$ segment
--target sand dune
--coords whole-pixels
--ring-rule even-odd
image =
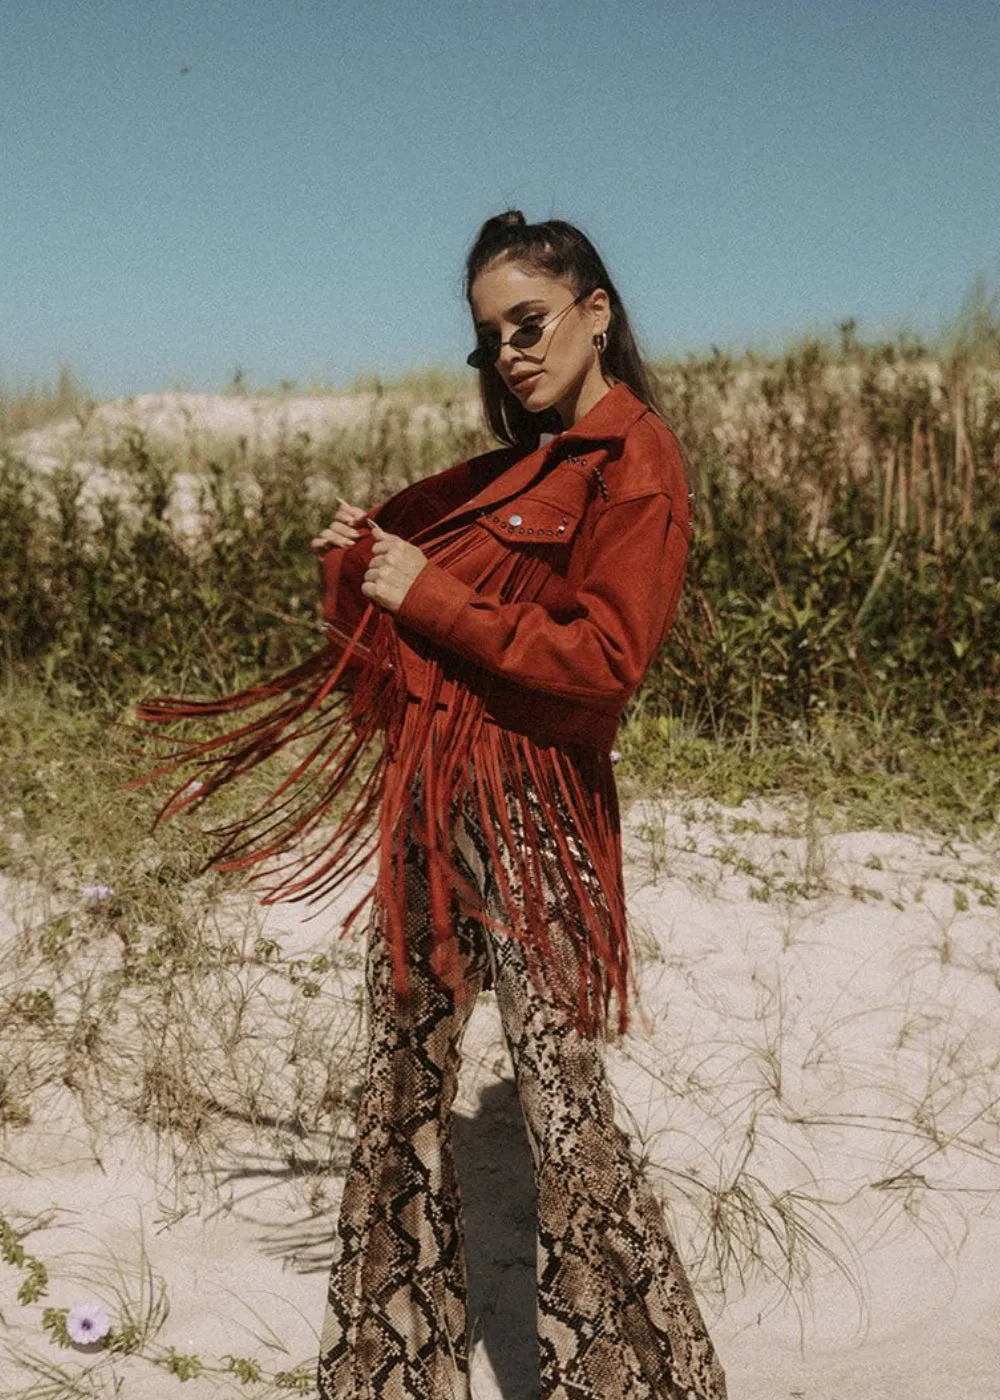
[[[112,450],[137,428],[160,444],[186,447],[195,451],[216,440],[245,438],[249,448],[271,449],[281,440],[304,432],[320,442],[337,430],[359,426],[405,404],[417,429],[439,425],[442,410],[400,394],[377,395],[372,392],[278,396],[241,394],[225,395],[175,392],[137,395],[96,405],[91,413],[79,419],[69,418],[20,434],[12,444],[15,451],[43,470],[66,461],[67,452],[87,458]],[[473,418],[478,411],[478,405],[470,398],[464,409]]]
[[[736,1400],[984,1400],[997,1394],[1000,1218],[1000,914],[1000,856],[995,843],[972,844],[876,832],[832,834],[799,827],[781,805],[725,809],[644,802],[627,810],[627,869],[638,948],[642,1006],[632,1033],[608,1051],[622,1121],[645,1156],[697,1285]],[[40,1328],[43,1307],[94,1298],[114,1306],[114,1266],[134,1280],[141,1242],[171,1306],[155,1343],[219,1366],[224,1355],[256,1356],[272,1370],[312,1358],[320,1321],[340,1176],[303,1173],[236,1130],[214,1162],[178,1175],[151,1131],[91,1109],[89,1127],[65,1088],[37,1106],[32,1123],[8,1130],[0,1171],[2,1211],[18,1228],[35,1222],[23,1245],[50,1267],[50,1296],[25,1307],[14,1301],[19,1271],[2,1268],[3,1394],[14,1395],[30,1378],[8,1348],[25,1347],[73,1370],[96,1364],[94,1393],[154,1400],[177,1394],[178,1379],[141,1357],[84,1357],[56,1348]],[[456,1112],[456,1143],[465,1199],[475,1351],[474,1386],[478,1400],[524,1400],[533,1394],[533,1208],[530,1165],[494,1003],[488,994],[473,1014]],[[294,906],[252,911],[234,896],[230,911],[302,957],[328,947],[332,918],[305,923]],[[27,916],[20,894],[7,886],[3,943],[7,983]],[[202,1373],[184,1387],[191,1398],[257,1393],[230,1376]],[[361,969],[356,955],[337,970],[336,995],[355,1009]],[[303,1160],[330,1142],[304,1140]],[[329,991],[311,1003],[320,1022]],[[264,994],[254,1011],[268,1024]]]
[[[94,406],[91,413],[58,421],[21,433],[9,443],[13,454],[45,477],[62,468],[72,468],[81,476],[80,507],[95,522],[100,500],[108,495],[129,503],[136,433],[150,451],[164,454],[172,466],[171,499],[165,517],[185,534],[196,530],[200,519],[199,496],[205,482],[207,464],[217,458],[232,464],[235,454],[273,453],[280,445],[307,441],[311,450],[321,450],[343,430],[366,430],[376,434],[390,422],[406,423],[400,430],[414,437],[441,429],[445,410],[400,393],[380,395],[369,393],[284,396],[219,395],[186,393],[145,394]],[[450,422],[473,425],[479,421],[479,402],[467,398],[449,408]],[[251,497],[256,488],[252,478],[243,483]]]

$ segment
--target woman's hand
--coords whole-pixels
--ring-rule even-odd
[[[427,562],[427,558],[419,548],[398,536],[388,533],[372,521],[370,525],[375,541],[370,562],[361,587],[362,594],[393,613],[397,612],[410,585]]]
[[[334,519],[328,527],[310,541],[310,548],[315,552],[324,552],[331,547],[347,548],[354,544],[360,536],[360,532],[356,527],[356,522],[364,516],[365,512],[359,508],[350,504],[338,497],[340,502]]]

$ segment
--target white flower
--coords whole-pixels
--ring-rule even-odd
[[[110,1330],[110,1320],[97,1304],[83,1303],[75,1306],[69,1311],[66,1320],[66,1329],[72,1340],[78,1344],[85,1345],[102,1340]]]
[[[81,897],[86,900],[93,902],[102,902],[112,897],[114,893],[112,888],[102,884],[96,884],[94,885],[81,885],[79,892]]]
[[[616,763],[620,761],[623,755],[616,749],[610,749],[610,759],[612,763]]]

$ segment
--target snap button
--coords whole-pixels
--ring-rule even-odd
[[[522,515],[515,513],[510,516],[508,524],[515,527],[522,525]]]

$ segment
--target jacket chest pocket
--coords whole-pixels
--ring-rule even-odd
[[[579,505],[552,501],[534,496],[525,495],[482,513],[477,522],[497,538],[517,547],[537,545],[565,545],[571,542],[579,527],[583,512]]]
[[[479,523],[494,536],[519,548],[542,545],[549,546],[566,546],[573,542],[585,517],[593,492],[591,476],[576,458],[562,462],[534,487],[501,504],[487,508],[479,517]],[[562,554],[561,548],[555,552],[557,557]]]

